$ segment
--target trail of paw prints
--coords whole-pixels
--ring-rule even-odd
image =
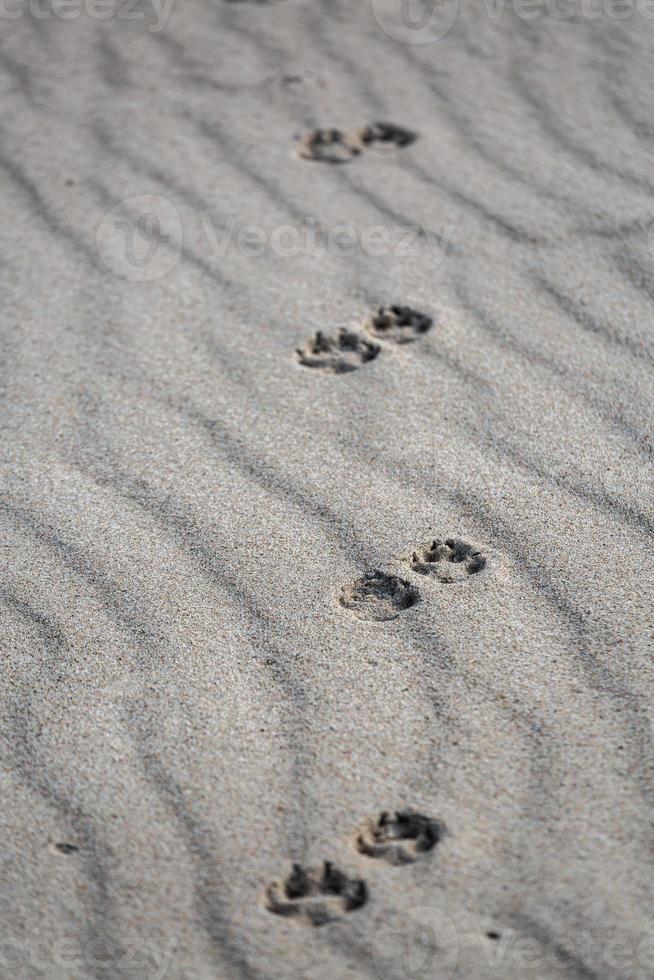
[[[323,370],[336,374],[348,373],[375,359],[380,351],[379,345],[364,339],[355,332],[341,329],[335,337],[327,336],[320,330],[302,347],[296,349],[298,360],[304,366]]]
[[[405,808],[392,814],[383,811],[377,818],[368,819],[356,837],[355,845],[358,852],[372,858],[380,858],[394,865],[400,865],[412,863],[435,848],[446,831],[441,821]]]
[[[402,345],[416,340],[427,332],[433,324],[433,318],[408,306],[396,304],[388,307],[381,307],[363,321],[362,326],[365,336],[355,330],[342,329],[335,335],[328,335],[320,330],[302,346],[296,349],[296,355],[300,364],[307,367],[316,368],[337,374],[343,374],[353,371],[374,360],[387,346]]]
[[[342,587],[339,602],[342,607],[349,610],[362,621],[381,622],[394,620],[403,612],[416,605],[420,597],[418,590],[405,579],[376,570],[367,572],[362,576]]]
[[[266,906],[269,911],[305,924],[317,926],[336,920],[362,907],[368,899],[368,889],[364,880],[349,877],[326,860],[320,868],[306,869],[299,864],[293,864],[291,872],[284,881],[271,883],[266,890]]]
[[[434,539],[421,546],[413,552],[407,560],[412,571],[424,576],[431,576],[444,583],[460,583],[481,572],[487,567],[487,560],[481,552],[472,545],[458,538],[448,538],[444,540]]]
[[[387,147],[406,147],[415,141],[417,135],[409,130],[391,123],[377,122],[365,126],[353,132],[344,132],[339,129],[314,129],[300,137],[297,152],[301,159],[332,164],[346,163],[357,157],[366,149],[378,144]]]

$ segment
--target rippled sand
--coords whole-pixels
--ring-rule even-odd
[[[574,7],[573,19],[469,3],[439,40],[453,7],[402,35],[398,4],[284,0],[278,4],[177,1],[161,20],[149,4],[108,16],[2,18],[0,41],[0,247],[3,420],[2,563],[0,975],[17,980],[383,980],[647,978],[654,972],[652,829],[654,262],[647,233],[654,214],[653,21],[638,7],[622,19]],[[412,132],[412,141],[334,142],[343,162],[301,158],[299,138],[317,128],[354,133],[380,120]],[[369,327],[378,308],[408,305],[423,321]]]

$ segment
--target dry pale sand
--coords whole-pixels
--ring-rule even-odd
[[[5,980],[237,980],[648,978],[654,976],[652,801],[654,259],[648,242],[654,202],[653,19],[646,6],[558,5],[465,4],[444,38],[431,37],[451,7],[402,31],[399,2],[176,0],[161,24],[152,5],[78,10],[6,3],[0,18],[2,421],[0,976]],[[410,145],[319,143],[345,157],[341,165],[298,157],[299,137],[317,127],[352,132],[381,119],[416,134]],[[377,307],[405,303],[434,320],[408,344],[371,338],[376,357],[361,357],[361,324]],[[401,823],[381,831],[409,836],[386,853],[370,830],[360,854],[356,830],[381,813],[409,808],[433,820],[416,833]],[[420,545],[458,538],[482,554],[451,563]],[[295,355],[318,330],[332,338],[310,368]],[[316,870],[327,860],[336,870],[274,890],[296,864]]]

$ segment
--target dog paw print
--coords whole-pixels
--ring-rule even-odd
[[[336,337],[327,336],[320,331],[302,347],[295,350],[301,365],[326,370],[336,374],[341,374],[353,371],[377,357],[381,348],[377,344],[362,338],[358,333],[341,329]]]
[[[435,847],[443,835],[445,826],[439,821],[410,810],[403,810],[391,815],[384,811],[377,819],[369,819],[356,838],[356,847],[359,852],[370,857],[383,859],[395,865],[411,863]]]
[[[414,551],[408,560],[412,570],[420,574],[433,576],[445,583],[451,583],[462,582],[470,576],[477,574],[487,566],[486,558],[473,546],[459,539],[450,538],[443,540],[435,539]]]
[[[405,147],[409,145],[415,141],[416,137],[415,133],[403,127],[391,123],[377,122],[364,127],[356,133],[358,141],[364,146],[369,146],[373,144],[380,143],[389,146]]]
[[[304,135],[300,140],[297,154],[303,159],[325,162],[333,164],[346,163],[361,152],[361,148],[357,143],[350,140],[347,135],[337,129],[315,129]]]
[[[330,862],[325,861],[321,867],[313,869],[304,869],[300,864],[294,864],[288,877],[282,882],[274,882],[266,889],[266,906],[269,911],[311,925],[318,926],[336,919],[363,906],[369,897],[365,880],[350,878]]]
[[[408,306],[398,305],[392,305],[388,307],[382,307],[365,321],[364,327],[371,336],[378,339],[398,344],[404,344],[415,340],[430,329],[434,320],[428,315],[415,310]]]
[[[339,601],[341,606],[349,610],[358,618],[365,621],[383,622],[396,619],[400,613],[414,606],[419,600],[419,591],[404,579],[375,570],[367,573],[353,582],[342,587]]]
[[[376,122],[349,133],[344,132],[339,129],[319,128],[309,131],[300,138],[297,152],[301,159],[337,164],[345,163],[360,155],[363,150],[376,144],[387,146],[404,147],[410,145],[416,138],[416,134],[405,128],[391,123]]]

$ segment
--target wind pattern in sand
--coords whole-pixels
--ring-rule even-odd
[[[394,939],[412,908],[446,913],[457,932],[459,975],[472,978],[645,978],[652,946],[652,781],[654,262],[648,235],[654,217],[653,22],[642,16],[527,20],[510,5],[465,4],[447,36],[435,43],[405,44],[383,32],[370,4],[301,0],[262,3],[177,0],[163,26],[147,2],[133,8],[143,19],[25,16],[3,22],[0,40],[2,439],[2,878],[0,960],[17,980],[159,980],[405,977]],[[449,535],[480,549],[488,565],[464,582],[414,575],[419,600],[393,617],[360,617],[338,603],[339,590],[375,569],[406,579],[411,551]],[[371,886],[366,906],[318,930],[300,929],[269,914],[260,895],[292,862],[316,868],[326,858]],[[399,302],[434,318],[430,331],[342,374],[304,369],[292,352],[319,331],[359,330],[374,310]],[[359,855],[351,836],[362,821],[405,806],[416,807],[449,829],[429,859],[401,867]],[[410,146],[369,148],[339,166],[299,158],[293,150],[302,134],[322,126],[350,130],[384,119],[417,134]],[[121,269],[117,243],[125,232],[125,249],[155,245],[163,273],[149,282],[138,261]],[[164,209],[165,230],[151,217],[137,227],[135,207],[146,194]],[[516,951],[526,937],[549,954],[528,970]]]

